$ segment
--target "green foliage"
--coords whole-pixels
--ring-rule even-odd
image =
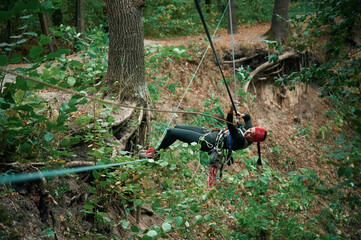
[[[292,40],[298,50],[303,51],[309,48],[320,48],[319,41],[323,43],[321,52],[317,50],[319,54],[324,54],[325,62],[305,68],[299,73],[293,73],[286,77],[277,80],[282,85],[288,85],[292,90],[297,82],[314,83],[320,86],[321,93],[320,97],[326,97],[330,99],[334,107],[327,115],[332,119],[331,123],[343,134],[333,135],[334,141],[332,145],[325,148],[328,152],[329,164],[335,165],[338,169],[337,174],[340,179],[340,183],[335,183],[335,187],[328,189],[324,189],[320,192],[332,194],[335,209],[340,212],[348,211],[342,205],[346,203],[353,210],[360,207],[360,195],[354,192],[359,190],[360,184],[359,176],[360,172],[360,140],[361,136],[360,125],[360,93],[359,85],[361,62],[357,56],[360,46],[354,39],[357,34],[355,30],[360,27],[360,20],[359,1],[355,0],[342,1],[338,0],[330,1],[312,1],[314,12],[310,12],[305,16],[296,15],[292,22],[296,30]],[[356,221],[360,216],[359,210],[347,221]],[[323,139],[327,129],[319,129]],[[306,21],[308,25],[306,29],[301,27]],[[306,130],[299,133],[308,134]]]
[[[173,0],[169,1],[159,0],[147,2],[143,12],[144,31],[146,37],[156,37],[177,36],[192,35],[202,33],[204,32],[203,27],[200,21],[199,16],[195,9],[194,1],[182,0]],[[235,1],[236,7],[237,20],[239,24],[250,24],[263,23],[271,20],[273,12],[274,0],[255,0],[253,1]],[[212,2],[208,5],[201,2],[202,11],[205,16],[208,28],[213,29],[218,22],[226,6],[226,2]],[[310,9],[306,2],[307,1],[299,1],[291,5],[291,15],[303,13]],[[227,20],[221,22],[221,27],[227,27]]]
[[[252,103],[252,101],[256,96],[257,95],[252,95],[249,93],[244,92],[243,88],[242,86],[246,83],[252,80],[252,76],[250,75],[249,74],[251,70],[249,66],[245,69],[242,64],[242,66],[237,69],[236,70],[236,79],[238,79],[237,84],[238,84],[237,88],[238,90],[237,94],[238,98],[243,100],[243,102],[248,102]]]
[[[145,47],[145,52],[146,62],[145,62],[147,74],[150,79],[147,84],[152,100],[155,101],[159,100],[161,97],[161,92],[167,89],[171,94],[175,94],[175,90],[178,86],[179,82],[173,83],[168,83],[167,80],[172,77],[172,73],[170,71],[163,76],[159,76],[159,72],[161,71],[162,64],[166,61],[171,64],[175,61],[179,60],[182,58],[190,58],[186,54],[186,49],[183,45],[176,47],[172,46],[168,47],[164,47],[159,44],[155,45],[151,44]]]
[[[54,150],[59,138],[67,130],[66,126],[72,114],[78,110],[78,106],[86,103],[87,99],[80,99],[74,96],[69,102],[62,103],[58,111],[58,115],[54,116],[49,103],[37,94],[36,91],[45,87],[41,85],[20,77],[17,77],[15,83],[7,82],[1,82],[0,107],[0,119],[1,125],[0,130],[1,134],[0,141],[2,147],[0,150],[0,155],[6,159],[5,161],[15,161],[19,158],[37,160],[45,159],[49,150],[51,153],[49,157],[56,160],[60,154],[68,154],[66,150],[60,151]],[[102,46],[98,44],[94,44],[93,40],[87,41],[83,40],[83,45],[88,49],[84,52],[98,56],[83,64],[77,60],[67,59],[64,54],[71,52],[67,49],[60,49],[56,52],[45,55],[43,45],[48,42],[48,38],[44,36],[40,38],[39,45],[31,47],[28,56],[15,55],[9,62],[5,55],[1,55],[2,66],[13,62],[14,57],[26,59],[31,59],[34,63],[33,67],[29,68],[19,68],[15,70],[19,73],[35,78],[54,85],[58,84],[62,87],[76,87],[80,91],[95,83],[95,79],[104,76],[106,69],[103,58],[107,53]],[[76,144],[83,138],[74,136],[63,138],[60,143],[60,147],[67,147],[70,145]],[[43,61],[47,61],[41,75],[36,69]],[[99,40],[99,32],[95,32],[93,37],[88,39]],[[56,60],[62,65],[56,64],[48,60]],[[14,49],[18,46],[14,44]],[[101,123],[97,122],[96,125]]]
[[[272,19],[274,1],[266,0],[256,0],[254,1],[240,1],[238,2],[239,6],[236,6],[237,11],[238,21],[240,23],[250,23],[248,24],[263,23],[269,21]]]
[[[191,35],[199,32],[203,29],[197,12],[194,5],[194,1],[178,0],[168,1],[160,0],[155,1],[151,1],[147,2],[143,12],[144,32],[146,36],[154,36],[161,37],[175,35]],[[212,12],[210,15],[212,16],[212,20],[209,22],[214,24],[214,17],[220,14],[216,12]]]

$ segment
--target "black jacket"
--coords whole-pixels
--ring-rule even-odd
[[[244,128],[240,125],[230,124],[233,123],[233,114],[228,113],[227,118],[226,118],[228,130],[227,135],[224,140],[224,148],[234,150],[232,151],[243,149],[253,143],[249,141],[244,137],[244,133],[247,129],[252,128],[252,123],[251,118],[249,114],[245,114],[245,116],[243,117],[245,124]]]

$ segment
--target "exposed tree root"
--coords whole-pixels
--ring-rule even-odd
[[[252,76],[252,79],[249,81],[244,84],[243,89],[246,93],[248,90],[249,84],[256,79],[256,76],[268,70],[270,70],[274,68],[274,66],[283,61],[289,58],[295,57],[299,55],[297,53],[293,51],[289,51],[279,56],[278,60],[276,64],[272,61],[270,62],[266,62],[258,66],[256,69],[251,72],[250,71],[250,76]],[[279,72],[275,71],[277,72],[270,73],[269,75],[271,75]]]

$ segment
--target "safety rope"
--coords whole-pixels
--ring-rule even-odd
[[[124,108],[136,109],[149,111],[160,112],[177,114],[193,114],[200,115],[213,118],[221,122],[233,124],[234,123],[228,122],[224,119],[220,118],[207,114],[199,112],[191,111],[182,111],[164,110],[148,108],[132,106],[121,104],[116,102],[98,98],[93,96],[89,96],[85,93],[83,92],[79,92],[72,89],[68,89],[57,86],[31,77],[25,76],[16,72],[7,70],[3,67],[0,67],[0,70],[4,72],[15,76],[20,77],[33,82],[44,85],[45,86],[56,89],[60,91],[72,94],[88,99],[95,101],[99,101],[101,103],[109,104],[113,106],[118,106]]]
[[[196,7],[199,14],[204,28],[208,39],[213,51],[217,64],[219,68],[225,85],[230,99],[236,114],[237,114],[236,107],[234,103],[226,80],[219,60],[216,52],[211,38],[209,33],[208,28],[204,19],[200,5],[198,0],[195,0]]]
[[[79,167],[75,168],[51,170],[42,171],[26,173],[11,174],[11,175],[4,174],[0,174],[0,184],[2,185],[12,183],[18,183],[31,181],[38,180],[44,178],[48,178],[61,175],[70,174],[88,171],[93,170],[103,169],[113,167],[129,164],[147,161],[149,161],[149,159],[141,159],[143,160],[138,160],[126,162],[119,163],[107,164],[92,166]]]
[[[231,32],[232,46],[232,50],[233,68],[234,84],[235,94],[235,98],[237,101],[237,86],[236,75],[235,60],[234,41],[233,28],[232,11],[231,0],[229,0],[228,4],[229,6],[229,20]],[[237,103],[235,106],[235,112],[237,112]]]
[[[193,76],[188,85],[180,101],[177,106],[175,111],[177,111],[179,108],[190,86],[194,79],[208,51],[210,45],[209,43],[196,70],[193,75]],[[158,142],[156,146],[156,148],[158,148],[167,131],[167,129],[170,125],[176,115],[176,113],[174,113],[168,123],[167,127],[163,132],[162,136],[160,137]],[[224,11],[213,34],[212,39],[213,39],[221,23],[229,5],[228,3]]]

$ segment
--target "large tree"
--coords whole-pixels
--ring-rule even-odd
[[[271,27],[269,30],[265,35],[267,35],[269,39],[279,41],[281,42],[287,40],[289,32],[288,25],[289,14],[290,4],[290,0],[275,0],[271,25]]]
[[[142,16],[142,8],[145,4],[145,0],[108,0],[107,5],[109,21],[109,42],[108,71],[103,83],[107,88],[105,95],[107,97],[115,97],[120,102],[137,107],[148,107],[149,99],[149,95],[145,79],[144,38]],[[146,126],[144,123],[149,119],[149,114],[142,110],[128,109],[128,111],[118,114],[116,120],[118,125],[114,127],[114,133],[119,140],[120,145],[120,149],[132,150],[134,144],[143,144]],[[127,124],[134,121],[142,122],[141,126]]]

